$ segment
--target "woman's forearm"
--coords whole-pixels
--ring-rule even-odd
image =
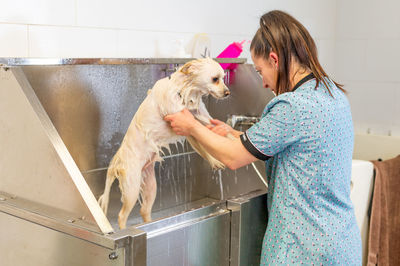
[[[229,169],[236,169],[249,163],[256,160],[243,146],[239,138],[242,132],[235,130],[232,132],[235,137],[234,139],[227,138],[214,133],[203,125],[199,123],[195,123],[191,129],[190,133],[211,155],[226,165]]]

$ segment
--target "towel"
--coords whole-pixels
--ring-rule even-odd
[[[370,222],[369,231],[370,229],[369,237],[368,266],[377,265],[400,265],[400,155],[395,158],[384,161],[373,161],[375,172],[375,179]]]

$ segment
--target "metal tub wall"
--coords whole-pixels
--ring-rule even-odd
[[[96,198],[103,193],[107,167],[112,157],[116,152],[137,109],[146,96],[148,91],[158,79],[165,77],[174,66],[167,64],[154,64],[134,65],[125,64],[121,65],[78,65],[56,66],[23,66],[22,69],[56,129]],[[157,197],[153,207],[153,212],[170,208],[206,197],[207,179],[202,177],[202,159],[190,149],[188,145],[172,145],[171,150],[173,154],[165,156],[164,164],[156,164],[156,177],[158,185]],[[117,180],[112,189],[108,217],[113,226],[117,230],[117,215],[121,206],[119,189]],[[139,216],[139,204],[131,213],[128,224],[134,224]]]
[[[101,246],[55,230],[52,230],[42,225],[30,222],[2,212],[0,212],[0,227],[8,229],[1,229],[0,249],[1,261],[0,265],[7,266],[27,265],[38,266],[52,266],[56,265],[63,266],[85,266],[89,265],[108,266],[125,265],[126,255],[124,248],[118,248],[114,250]],[[114,259],[109,259],[111,254]]]
[[[55,195],[64,191],[53,186],[51,191],[45,187],[51,183],[51,179],[43,179],[44,194],[42,202],[36,202],[31,198],[26,199],[29,204],[23,204],[24,193],[18,195],[22,200],[18,202],[13,191],[8,191],[0,183],[0,196],[9,192],[13,195],[6,197],[9,205],[0,205],[0,211],[25,219],[15,223],[10,232],[24,231],[27,227],[46,226],[47,230],[63,236],[57,238],[58,243],[69,245],[77,238],[84,244],[77,244],[77,254],[92,250],[92,244],[106,249],[92,252],[112,255],[104,260],[104,265],[125,265],[174,265],[256,265],[266,224],[266,214],[264,205],[266,189],[252,168],[246,167],[236,170],[212,171],[204,160],[185,145],[171,145],[171,154],[165,152],[163,164],[156,164],[156,177],[158,185],[157,197],[153,209],[154,222],[143,224],[139,215],[138,207],[134,208],[128,220],[128,229],[122,230],[117,229],[117,215],[121,206],[119,189],[116,181],[112,187],[108,219],[116,233],[112,235],[103,234],[94,226],[95,222],[85,208],[76,203],[67,206],[64,212],[56,217],[53,207],[46,206],[46,197],[50,204]],[[102,194],[107,166],[113,155],[117,150],[133,116],[148,91],[157,80],[171,73],[182,61],[161,61],[150,63],[124,61],[116,64],[88,64],[22,65],[17,66],[31,88],[59,136],[96,199]],[[225,121],[232,115],[259,116],[266,103],[272,98],[272,94],[260,88],[260,80],[251,65],[239,64],[230,85],[231,97],[222,101],[206,98],[205,102],[212,116]],[[43,246],[50,245],[54,242],[53,233],[45,232],[43,236]],[[25,240],[27,246],[36,249],[35,240],[28,233]],[[259,161],[256,166],[263,173],[263,164]],[[30,214],[26,216],[21,214],[21,209],[28,210]],[[35,215],[33,219],[31,210],[38,210]],[[11,219],[0,217],[1,222]],[[49,257],[49,263],[55,258]],[[16,245],[25,242],[20,240]],[[239,125],[239,129],[247,128]],[[5,241],[0,246],[6,246]],[[0,118],[7,120],[6,116]]]

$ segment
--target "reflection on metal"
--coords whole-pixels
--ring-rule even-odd
[[[96,227],[92,224],[87,222],[86,219],[79,218],[73,219],[70,213],[53,207],[17,197],[13,197],[9,194],[0,191],[0,195],[7,200],[0,205],[0,211],[22,219],[41,225],[45,226],[54,230],[59,231],[72,236],[79,236],[80,239],[111,249],[115,246],[114,240],[110,238],[104,237],[104,235],[99,233]]]
[[[2,151],[0,155],[2,180],[0,184],[0,190],[41,203],[73,212],[76,215],[92,218],[103,233],[113,232],[113,229],[98,204],[90,189],[65,146],[35,94],[21,69],[17,68],[11,68],[7,72],[4,68],[0,68],[0,78],[2,85],[0,92],[0,124],[5,125],[0,128],[0,140]]]
[[[91,265],[102,266],[121,266],[132,265],[139,266],[146,265],[145,259],[141,261],[135,261],[135,263],[127,264],[127,254],[124,248],[114,248],[110,249],[80,239],[46,227],[41,225],[35,224],[0,211],[0,230],[1,234],[0,243],[1,266],[8,266],[21,265],[44,266],[64,265],[85,266]],[[118,257],[114,260],[109,260],[109,253],[115,253]]]
[[[171,152],[164,151],[164,162],[156,164],[157,196],[152,212],[153,223],[142,223],[138,206],[134,208],[128,220],[128,228],[120,231],[117,226],[117,216],[121,206],[118,182],[112,187],[108,217],[100,211],[96,199],[103,191],[106,172],[109,161],[118,148],[136,110],[154,83],[190,59],[0,59],[0,63],[8,65],[0,68],[0,226],[0,234],[7,236],[22,234],[26,239],[11,242],[6,238],[0,238],[0,250],[6,250],[8,254],[18,254],[16,250],[22,251],[21,260],[33,255],[32,265],[58,265],[57,257],[40,254],[34,255],[17,247],[25,244],[35,252],[50,245],[52,254],[63,253],[65,246],[77,245],[71,249],[79,255],[69,264],[74,265],[155,265],[163,264],[178,265],[250,265],[258,259],[261,246],[258,239],[263,236],[266,224],[265,186],[256,175],[264,175],[264,162],[255,162],[256,169],[248,166],[235,170],[214,171],[187,145],[171,145]],[[273,94],[261,88],[259,77],[251,65],[246,65],[242,59],[222,59],[217,61],[238,63],[234,81],[230,86],[231,97],[222,101],[206,98],[205,102],[212,116],[225,122],[229,115],[258,117]],[[43,236],[43,243],[32,248],[39,234]],[[249,123],[236,124],[238,130],[247,130]],[[43,263],[39,264],[37,256],[43,256]],[[252,247],[252,251],[244,249],[246,245]],[[249,264],[245,262],[243,256],[248,256]],[[15,226],[1,226],[12,222]],[[248,217],[256,221],[253,226]],[[4,265],[14,265],[8,260]]]
[[[231,211],[231,247],[231,265],[259,265],[261,252],[260,251],[266,228],[267,221],[266,194],[261,191],[255,191],[257,192],[250,193],[241,197],[237,197],[227,201],[227,206]]]
[[[147,232],[148,249],[147,258],[147,265],[229,265],[230,235],[230,211],[226,209],[226,202],[219,203],[211,200],[204,199],[199,202],[192,203],[193,210],[137,227],[140,229]],[[200,206],[200,204],[204,206],[199,208],[195,206]]]

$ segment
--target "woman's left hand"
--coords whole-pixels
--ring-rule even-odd
[[[168,115],[164,117],[165,121],[169,122],[172,129],[177,135],[188,136],[191,134],[191,131],[196,124],[197,123],[199,123],[188,109],[183,109],[183,110],[174,114]]]

